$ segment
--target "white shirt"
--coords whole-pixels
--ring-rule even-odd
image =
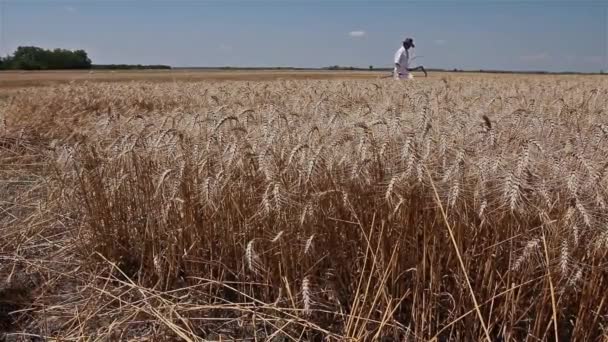
[[[394,62],[395,64],[399,64],[399,67],[395,66],[395,73],[402,74],[400,75],[405,75],[409,74],[408,70],[407,69],[409,66],[409,51],[407,50],[402,46],[396,51],[394,58]]]

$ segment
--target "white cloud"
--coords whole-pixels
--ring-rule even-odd
[[[349,35],[352,37],[362,37],[366,36],[366,32],[364,31],[358,30],[360,31],[353,31],[349,32]]]
[[[65,10],[68,12],[73,13],[77,12],[76,8],[72,6],[65,6],[64,9]]]
[[[533,54],[520,56],[520,60],[527,62],[535,62],[546,61],[550,59],[550,56],[545,52],[540,52],[542,53],[537,53]]]
[[[444,45],[447,41],[443,39],[437,39],[433,41],[435,42],[434,43],[437,45]]]

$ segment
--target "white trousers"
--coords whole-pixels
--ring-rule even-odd
[[[412,74],[406,69],[399,69],[396,67],[395,66],[393,73],[394,80],[395,79],[413,79],[413,74]]]

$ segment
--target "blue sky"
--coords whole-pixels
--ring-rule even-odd
[[[608,6],[606,1],[531,0],[527,1],[470,1],[324,0],[171,0],[88,0],[74,1],[52,0],[0,0],[0,54],[5,55],[20,45],[33,45],[49,48],[84,48],[97,64],[116,63],[166,64],[174,66],[280,66],[319,67],[338,64],[348,66],[391,66],[393,54],[405,36],[413,36],[416,42],[416,63],[429,67],[473,69],[543,70],[556,71],[591,71],[608,70]]]

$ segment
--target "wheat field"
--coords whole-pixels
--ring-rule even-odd
[[[0,97],[1,130],[0,276],[0,326],[7,340],[165,341],[169,340],[334,341],[595,341],[608,339],[608,78],[567,76],[447,76],[410,82],[383,80],[308,80],[90,83],[15,89]]]

